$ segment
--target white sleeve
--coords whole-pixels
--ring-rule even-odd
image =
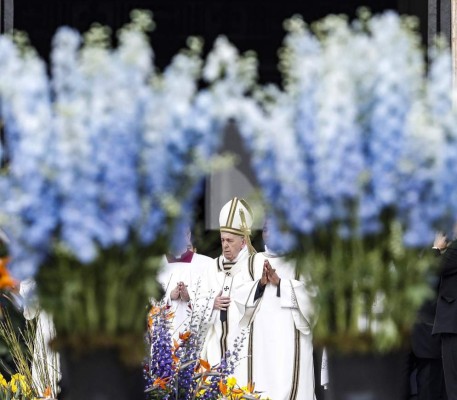
[[[240,323],[240,327],[244,328],[249,326],[253,320],[262,298],[255,300],[254,299],[259,280],[260,279],[254,280],[249,272],[247,264],[246,267],[236,276],[236,280],[233,291],[233,300],[235,303],[241,316]],[[255,278],[255,264],[254,266],[253,274]]]
[[[310,334],[311,330],[315,323],[316,317],[315,307],[313,301],[317,294],[317,290],[308,283],[292,279],[282,279],[280,284],[281,300],[281,307],[286,308],[290,308],[295,322],[296,328],[305,334]]]
[[[235,291],[234,300],[241,316],[240,323],[240,327],[244,328],[249,326],[253,320],[255,316],[256,312],[263,296],[256,300],[254,300],[256,290],[259,280],[254,281],[250,280],[252,281],[242,283],[237,287]]]

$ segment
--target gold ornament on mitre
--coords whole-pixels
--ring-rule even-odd
[[[225,232],[244,237],[250,254],[257,253],[250,242],[251,229],[253,222],[253,214],[251,208],[245,200],[235,197],[222,207],[219,218],[220,232]]]

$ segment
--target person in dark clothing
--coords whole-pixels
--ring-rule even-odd
[[[457,400],[457,295],[457,239],[448,243],[444,234],[438,234],[435,239],[434,246],[435,251],[440,254],[439,278],[440,278],[434,323],[432,332],[433,336],[439,334],[441,343],[442,361],[447,396],[449,400]]]
[[[432,335],[433,326],[435,317],[437,292],[438,292],[439,278],[435,275],[430,277],[429,284],[434,290],[435,295],[432,299],[425,301],[419,311],[417,320],[413,328],[411,337],[412,359],[412,363],[415,369],[414,382],[414,386],[416,386],[417,400],[446,400],[443,370],[441,354],[441,341],[439,335]]]

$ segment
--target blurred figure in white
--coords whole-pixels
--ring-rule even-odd
[[[202,291],[201,287],[201,277],[209,266],[214,262],[212,258],[196,253],[192,245],[191,234],[190,228],[187,226],[183,233],[185,237],[183,241],[183,247],[174,254],[168,254],[163,257],[161,270],[158,276],[159,281],[163,287],[165,292],[164,298],[171,307],[174,313],[173,324],[173,336],[176,338],[187,329],[192,305],[196,295],[201,295]]]

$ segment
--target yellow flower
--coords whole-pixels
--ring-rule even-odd
[[[228,377],[227,380],[227,386],[229,389],[233,388],[236,384],[237,382],[235,377]]]
[[[21,392],[27,396],[28,396],[32,393],[31,392],[30,388],[27,383],[24,376],[18,373],[12,376],[9,384],[13,393],[17,393],[19,385],[21,389]]]
[[[8,387],[8,384],[6,380],[2,374],[0,374],[0,386],[6,388]]]

